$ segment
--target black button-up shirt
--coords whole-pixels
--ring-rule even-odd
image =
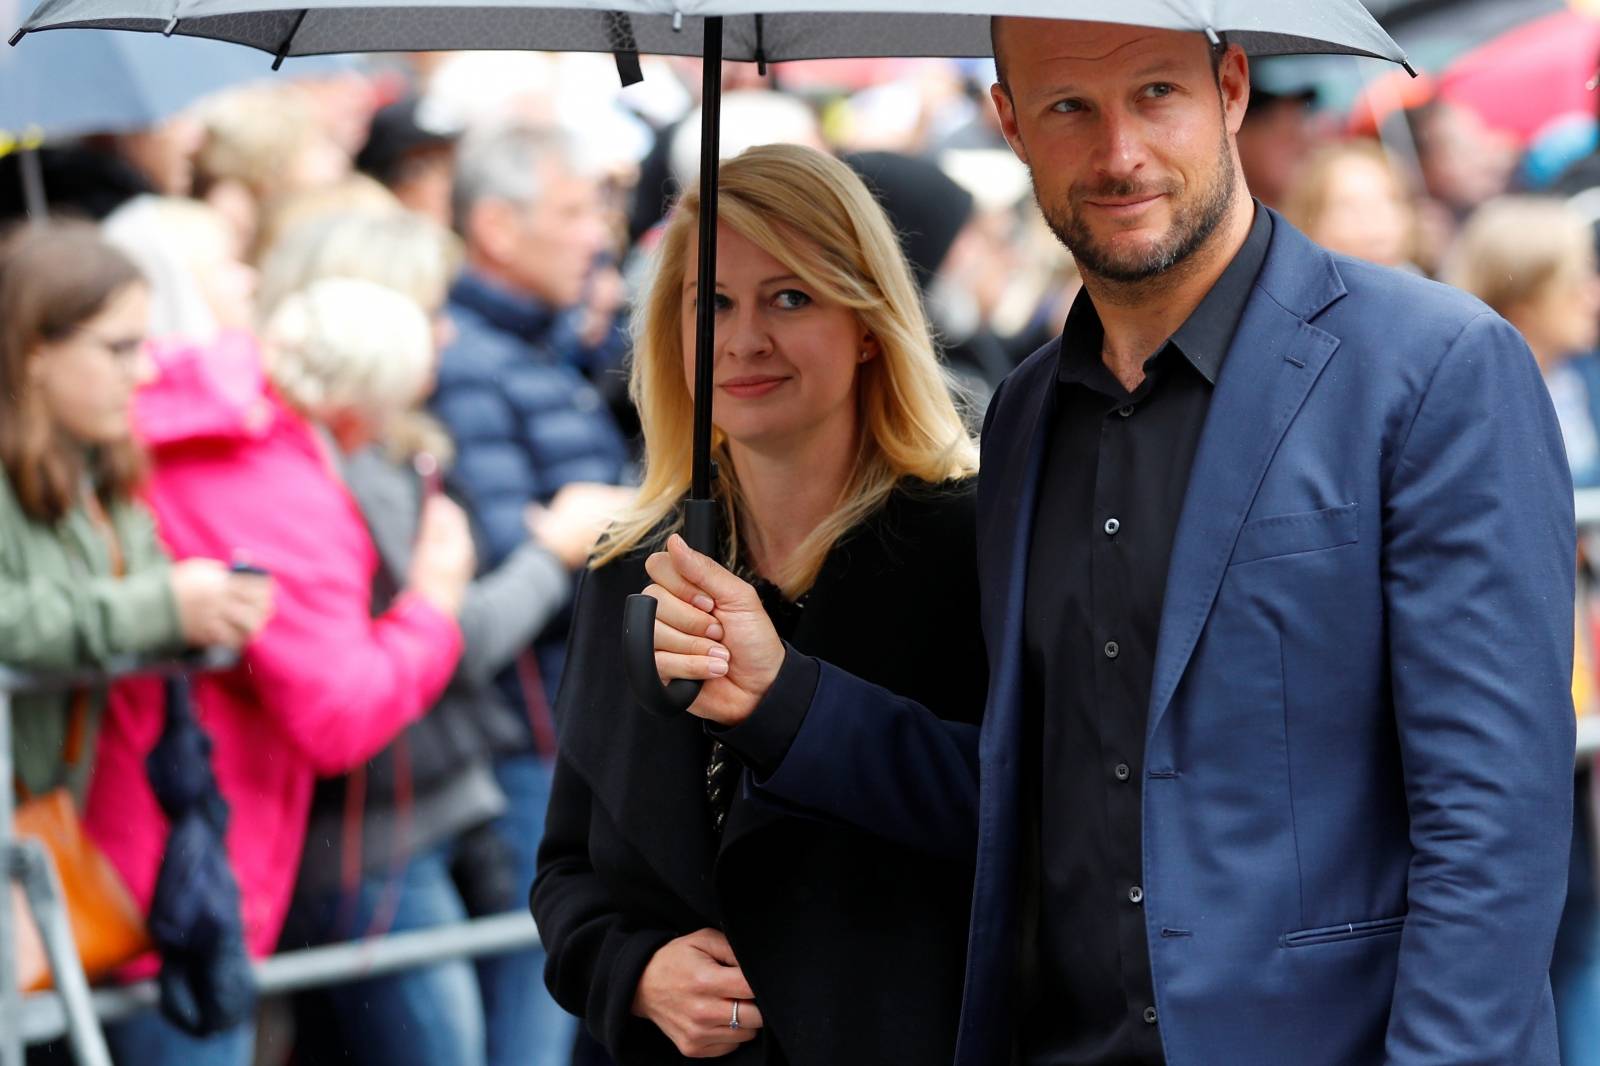
[[[1080,293],[1068,316],[1062,339],[1057,409],[1050,432],[1028,563],[1025,635],[1025,708],[1036,753],[1028,793],[1037,813],[1034,862],[1037,878],[1023,969],[1028,994],[1021,1032],[1022,1062],[1032,1066],[1153,1066],[1163,1061],[1144,920],[1141,868],[1142,784],[1146,728],[1160,618],[1173,539],[1214,386],[1270,242],[1272,218],[1258,206],[1248,240],[1206,297],[1176,333],[1145,364],[1145,381],[1129,393],[1102,362],[1103,327],[1087,292]]]

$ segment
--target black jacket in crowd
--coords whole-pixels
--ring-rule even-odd
[[[556,709],[561,749],[531,903],[548,953],[546,981],[559,1004],[581,1016],[622,1066],[652,1066],[685,1062],[655,1025],[630,1013],[639,978],[653,954],[670,940],[710,926],[725,931],[766,1021],[761,1037],[718,1061],[734,1066],[942,1066],[952,1058],[961,996],[972,865],[922,855],[867,833],[778,808],[739,783],[721,836],[713,830],[704,782],[710,741],[698,718],[655,718],[633,703],[618,665],[623,599],[648,585],[641,552],[587,574],[580,591],[566,675]],[[796,648],[923,704],[941,716],[975,723],[983,705],[987,674],[978,622],[973,480],[936,487],[910,482],[831,551],[813,587],[797,605],[768,602],[781,635]]]

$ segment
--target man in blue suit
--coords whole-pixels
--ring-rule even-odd
[[[1250,92],[1245,55],[1196,35],[1105,24],[1004,19],[995,26],[1002,79],[992,92],[1007,139],[1032,172],[1039,205],[1085,277],[1063,334],[1011,374],[989,407],[979,498],[980,580],[991,680],[982,732],[945,725],[918,707],[781,645],[750,588],[676,539],[649,563],[660,607],[659,672],[707,681],[694,708],[746,762],[751,792],[937,850],[977,856],[958,1062],[963,1066],[1370,1066],[1555,1066],[1558,1056],[1547,972],[1565,884],[1574,724],[1570,695],[1574,538],[1571,489],[1558,429],[1535,363],[1516,331],[1474,299],[1436,284],[1324,252],[1247,195],[1233,142]]]

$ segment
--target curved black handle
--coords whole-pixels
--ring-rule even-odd
[[[655,666],[654,632],[657,604],[654,598],[640,593],[627,597],[623,623],[622,659],[625,675],[636,700],[648,711],[666,717],[685,712],[698,696],[702,682],[680,678],[663,685]],[[715,538],[717,504],[710,500],[691,499],[685,502],[683,537],[690,547],[703,554],[711,554]]]
[[[701,682],[680,678],[663,685],[656,670],[654,654],[654,626],[657,609],[656,599],[642,594],[634,594],[627,598],[624,616],[623,639],[623,662],[629,684],[636,699],[647,710],[666,718],[685,712],[698,696]]]

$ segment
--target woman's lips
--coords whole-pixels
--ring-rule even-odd
[[[719,385],[720,389],[737,398],[755,398],[769,393],[789,379],[782,377],[752,377],[748,378],[731,379]]]

